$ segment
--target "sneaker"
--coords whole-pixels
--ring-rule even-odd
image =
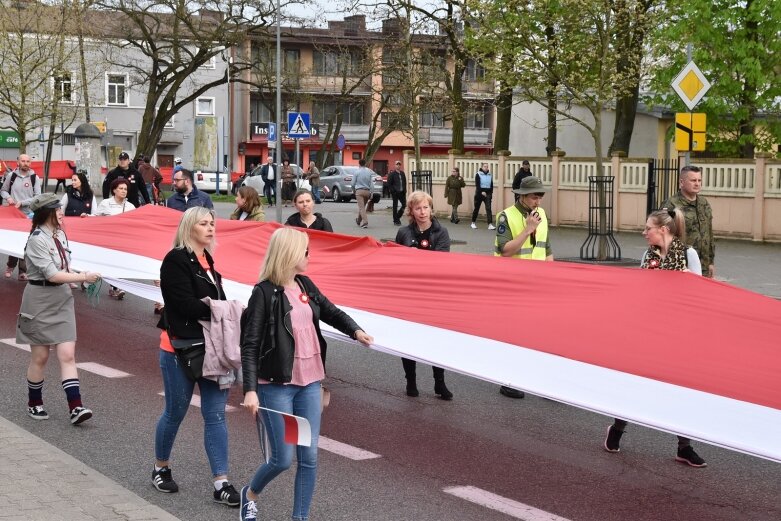
[[[505,386],[500,386],[500,394],[508,397],[517,399],[521,399],[525,397],[525,392]]]
[[[7,267],[4,273],[4,277],[7,278],[11,278],[14,268]]]
[[[232,507],[238,507],[240,504],[241,497],[240,495],[231,484],[226,482],[219,491],[214,490],[213,496],[215,502],[225,504]]]
[[[368,228],[368,223],[363,223],[365,224],[361,224],[360,227],[364,229]]]
[[[70,412],[70,420],[73,425],[78,425],[87,420],[91,418],[93,414],[91,410],[82,406],[73,408]]]
[[[170,467],[165,466],[158,470],[153,470],[152,481],[154,487],[158,490],[165,493],[173,493],[178,492],[178,486],[172,477],[172,473]]]
[[[20,274],[19,272],[18,279],[20,281],[27,281],[28,279],[28,277],[26,273],[22,272]]]
[[[475,222],[472,222],[470,226],[471,226],[472,229],[477,229],[477,226]]]
[[[249,486],[245,486],[241,489],[240,498],[240,521],[257,521],[257,506],[256,501],[251,500],[246,496],[249,489]]]
[[[607,430],[606,437],[603,445],[604,449],[608,452],[615,453],[620,452],[620,440],[624,432],[619,430],[612,425],[610,425]]]
[[[688,464],[690,466],[698,468],[706,467],[707,463],[697,454],[691,446],[686,446],[682,448],[679,448],[677,452],[676,461]]]
[[[492,223],[488,225],[488,230],[494,230],[496,229],[494,225]]]
[[[45,420],[49,418],[48,414],[45,410],[42,405],[38,405],[34,406],[27,406],[27,412],[30,417],[36,420]]]

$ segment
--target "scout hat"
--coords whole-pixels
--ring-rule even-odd
[[[30,204],[30,209],[34,212],[46,208],[60,208],[61,206],[60,199],[55,194],[51,193],[45,193],[39,195],[34,198]]]
[[[533,193],[543,193],[548,191],[548,188],[544,187],[541,180],[534,176],[528,176],[522,180],[519,188],[512,190],[515,193],[521,195],[525,195]]]

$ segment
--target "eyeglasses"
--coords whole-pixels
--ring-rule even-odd
[[[174,178],[176,177],[172,178],[172,181],[175,182],[181,181],[185,179],[183,178]]]

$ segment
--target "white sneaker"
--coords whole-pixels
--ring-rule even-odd
[[[488,226],[488,230],[495,230],[495,226],[493,224],[489,224]]]
[[[471,228],[473,229],[477,229],[476,223],[474,222],[471,223]]]

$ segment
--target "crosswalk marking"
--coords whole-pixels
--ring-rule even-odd
[[[94,362],[84,362],[76,364],[78,368],[107,378],[122,378],[132,376],[132,375],[123,371],[116,369]]]
[[[517,519],[525,521],[570,521],[567,519],[556,515],[516,501],[500,496],[479,488],[471,486],[454,486],[443,489],[444,492],[471,502],[508,515]]]
[[[190,405],[200,408],[201,406],[201,398],[199,395],[193,394],[191,400]],[[225,408],[226,412],[231,412],[236,410],[236,407],[232,406],[226,404]],[[159,392],[158,395],[165,396],[165,392]]]
[[[318,448],[357,461],[378,458],[382,456],[332,439],[331,439],[321,435],[318,440]]]
[[[0,342],[4,343],[17,348],[21,349],[25,351],[30,352],[30,346],[26,344],[20,344],[16,343],[15,338],[6,338],[4,339],[0,339]]]

